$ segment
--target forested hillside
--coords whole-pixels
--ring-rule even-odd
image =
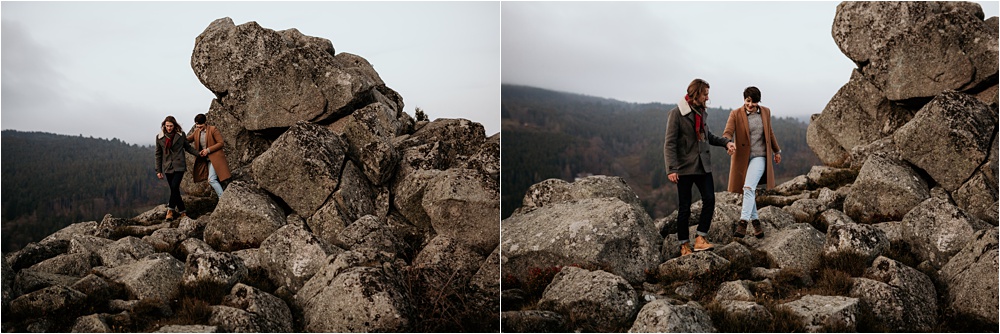
[[[108,212],[117,217],[129,217],[165,201],[169,191],[165,183],[156,178],[154,168],[154,148],[126,144],[118,139],[109,140],[33,132],[3,130],[2,135],[2,204],[2,248],[4,252],[16,250],[30,242],[36,241],[72,223],[100,219]]]
[[[521,203],[525,192],[532,184],[551,178],[558,178],[572,182],[575,177],[591,174],[621,176],[637,194],[649,214],[654,218],[665,216],[676,209],[676,187],[668,186],[662,154],[666,119],[666,113],[675,106],[658,103],[640,104],[514,85],[502,85],[502,184],[501,195],[502,217],[507,218]],[[783,162],[775,167],[776,177],[779,183],[798,175],[807,173],[811,166],[822,164],[806,144],[806,124],[791,118],[782,118],[779,111],[774,112],[772,126],[783,152]],[[729,157],[721,147],[712,152],[716,191],[724,191],[728,180]],[[708,119],[710,130],[721,136],[730,110],[710,109]]]

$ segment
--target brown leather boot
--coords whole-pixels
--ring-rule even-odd
[[[764,232],[761,225],[760,221],[755,219],[751,223],[756,233],[753,235],[757,238],[763,238],[764,236]]]
[[[681,245],[681,256],[684,256],[689,255],[693,253],[689,242],[686,242]]]
[[[169,208],[166,214],[166,220],[170,220],[173,219],[174,215],[174,214],[173,210],[169,210]]]
[[[735,238],[741,238],[745,237],[746,231],[747,233],[748,222],[745,220],[740,220],[737,225],[737,228],[734,234]]]
[[[697,251],[701,251],[713,249],[714,247],[715,246],[708,242],[707,241],[704,237],[699,235],[695,239],[694,248],[693,250],[697,252]]]

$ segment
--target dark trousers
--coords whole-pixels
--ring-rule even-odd
[[[699,175],[680,175],[677,183],[679,203],[677,222],[677,232],[678,240],[682,242],[689,240],[689,223],[691,212],[692,186],[696,186],[702,197],[703,208],[700,215],[697,230],[699,232],[707,234],[710,228],[714,213],[715,203],[714,183],[711,173]]]
[[[185,207],[181,197],[180,186],[183,179],[184,172],[176,172],[174,173],[166,173],[165,176],[170,188],[170,195],[168,204],[168,208],[173,209],[179,212],[186,212]]]

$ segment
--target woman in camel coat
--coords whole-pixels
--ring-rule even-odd
[[[224,141],[221,134],[215,126],[210,126],[205,124],[206,118],[205,114],[198,114],[195,118],[196,127],[187,138],[198,152],[200,157],[195,160],[194,170],[192,175],[195,182],[205,181],[207,179],[218,196],[221,197],[224,189],[220,181],[224,182],[231,177],[224,151]]]
[[[736,145],[735,153],[731,157],[728,192],[743,193],[743,201],[741,217],[735,233],[735,237],[743,237],[746,233],[748,222],[752,223],[755,231],[755,236],[759,238],[763,237],[763,232],[758,218],[755,200],[757,187],[762,183],[766,184],[766,189],[772,189],[775,185],[773,167],[770,156],[777,165],[781,160],[780,149],[771,127],[771,116],[770,109],[759,105],[760,97],[760,89],[751,86],[744,90],[744,105],[732,111],[729,116],[723,137],[735,141]]]

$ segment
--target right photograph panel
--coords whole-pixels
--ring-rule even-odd
[[[995,332],[998,325],[998,131],[998,2],[502,2],[501,171],[501,331],[506,332],[931,332],[944,331]]]

